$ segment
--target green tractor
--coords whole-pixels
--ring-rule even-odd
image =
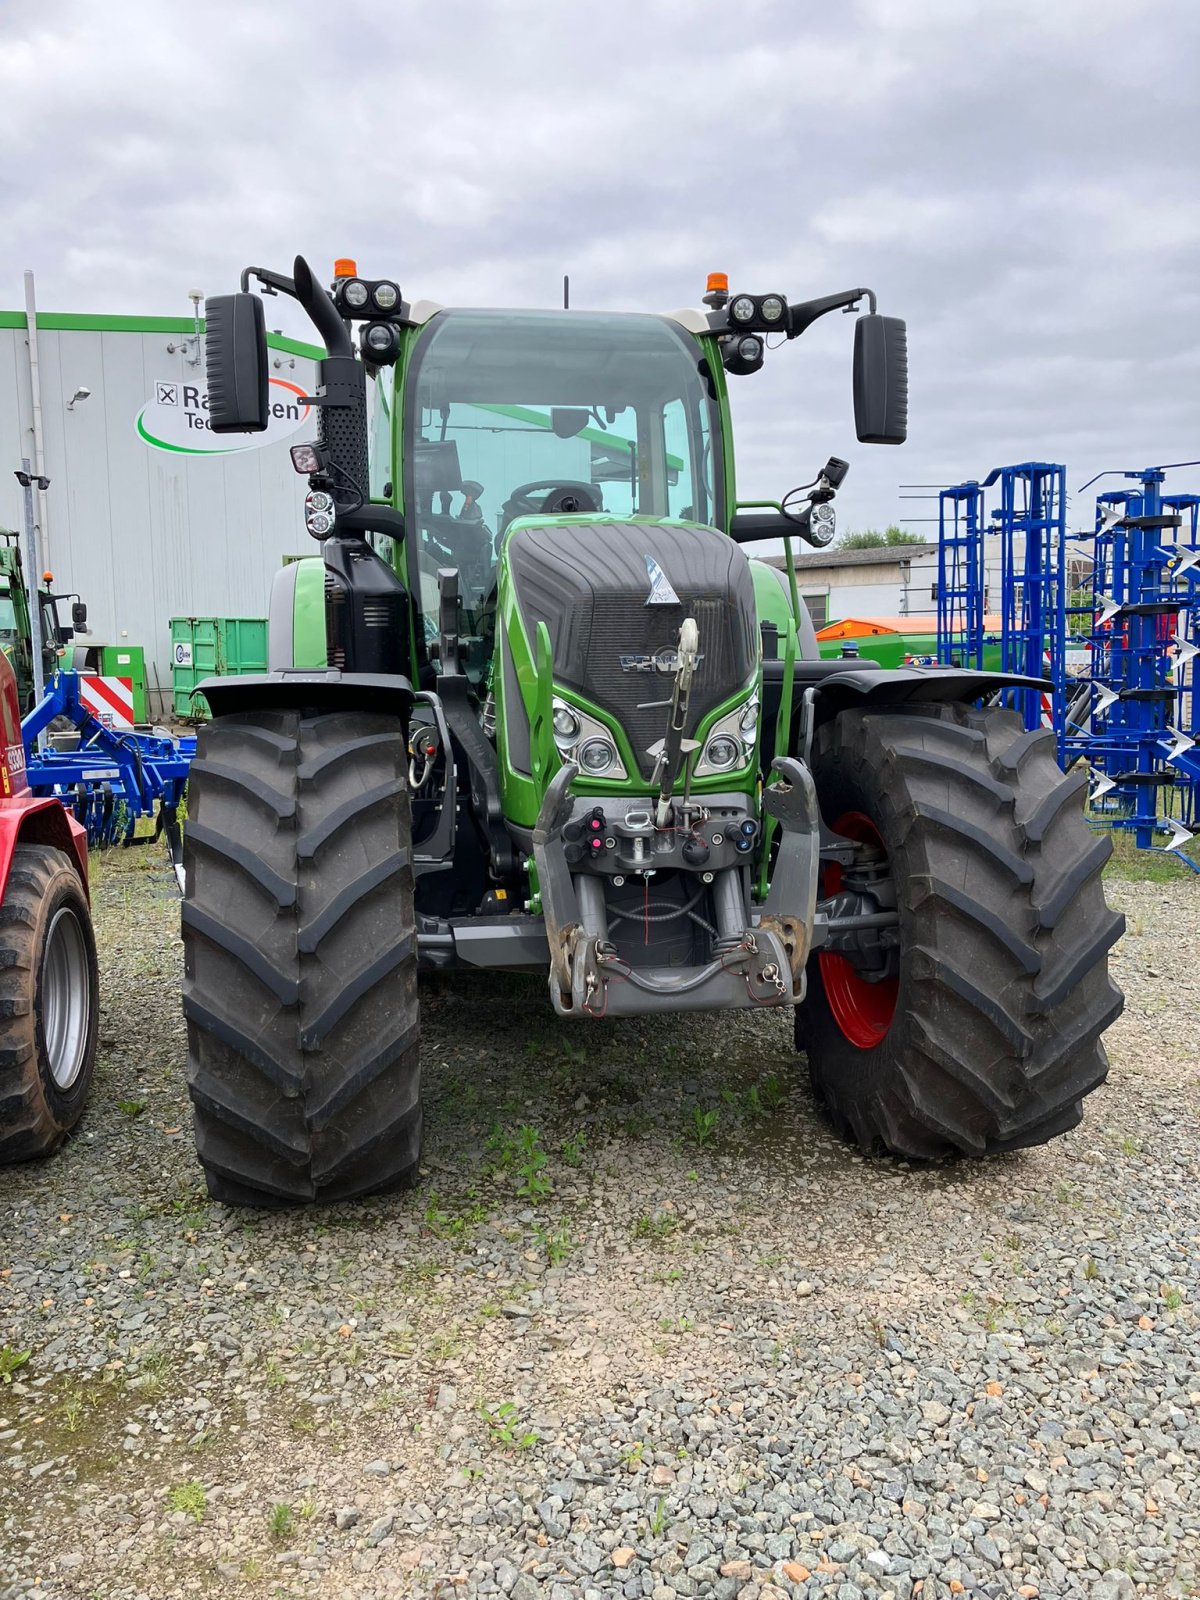
[[[29,591],[25,580],[18,532],[0,527],[0,648],[10,661],[16,677],[19,704],[23,715],[33,707],[35,691]],[[77,596],[52,594],[48,588],[38,588],[43,683],[48,683],[58,668],[63,649],[79,632],[86,632],[86,607],[79,602]],[[71,627],[64,626],[59,619],[57,603],[60,599],[73,599]]]
[[[298,257],[291,278],[257,267],[207,306],[208,424],[216,433],[262,431],[271,412],[263,303],[249,282],[299,301],[326,347],[313,397],[318,440],[291,449],[309,484],[304,519],[322,554],[283,568],[269,600],[270,671],[202,685],[213,712],[191,771],[183,925],[190,1084],[198,1154],[214,1198],[257,1205],[336,1200],[415,1184],[421,1147],[418,969],[543,972],[554,1012],[585,1024],[662,1012],[791,1007],[816,1091],[836,1126],[861,1144],[916,1159],[1015,1150],[1071,1129],[1107,1068],[1100,1036],[1121,1009],[1106,958],[1123,925],[1105,904],[1100,873],[1110,847],[1083,820],[1084,778],[1059,771],[1052,738],[995,704],[999,691],[1039,681],[987,673],[822,661],[790,565],[791,536],[825,544],[845,463],[836,458],[777,504],[737,502],[727,386],[827,312],[856,309],[852,386],[860,442],[903,443],[907,408],[906,330],[864,289],[791,304],[783,294],[734,294],[712,279],[702,309],[666,315],[442,309],[343,263],[330,289]],[[747,558],[742,544],[781,536],[789,553],[787,573]]]

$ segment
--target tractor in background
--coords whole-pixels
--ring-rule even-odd
[[[12,665],[16,678],[19,703],[23,715],[31,709],[35,700],[32,633],[30,618],[30,592],[25,580],[18,532],[0,527],[0,648]],[[64,649],[78,634],[87,632],[87,608],[76,595],[56,595],[46,586],[37,589],[42,650],[42,682],[49,683],[57,669]],[[72,599],[72,623],[68,626],[60,623],[58,601]]]
[[[446,309],[340,262],[328,288],[298,256],[291,275],[248,267],[239,292],[207,301],[208,423],[215,433],[262,432],[270,417],[263,292],[294,297],[326,347],[313,396],[318,438],[291,451],[309,486],[303,515],[322,555],[284,567],[269,599],[269,672],[201,684],[213,712],[191,770],[182,921],[189,1080],[198,1155],[214,1198],[253,1206],[336,1200],[415,1184],[421,1148],[418,969],[541,971],[556,1014],[577,1023],[694,1010],[790,1008],[819,1100],[848,1137],[913,1158],[1006,1151],[1043,1142],[1074,1126],[1107,1068],[1101,1037],[1122,1006],[1106,963],[1123,921],[1105,905],[1100,873],[1110,848],[1084,822],[1085,778],[1060,772],[1052,737],[993,704],[999,690],[1042,683],[1011,674],[823,659],[796,585],[792,539],[828,544],[847,463],[837,457],[777,502],[739,502],[727,391],[828,312],[854,311],[853,389],[859,442],[899,445],[907,435],[907,330],[864,287],[809,300],[737,291],[714,274],[700,308],[665,314]],[[745,544],[783,538],[787,572],[746,557]]]

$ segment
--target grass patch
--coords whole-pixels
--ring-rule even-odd
[[[1103,870],[1106,877],[1121,881],[1162,883],[1195,879],[1196,873],[1178,856],[1185,855],[1200,865],[1200,840],[1194,840],[1180,852],[1168,852],[1161,849],[1141,850],[1137,848],[1133,834],[1123,829],[1112,829],[1113,854]]]
[[[205,1487],[199,1480],[194,1479],[173,1487],[168,1491],[167,1500],[172,1510],[190,1515],[199,1524],[203,1519],[207,1503]]]

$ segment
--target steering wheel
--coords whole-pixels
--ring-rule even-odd
[[[593,485],[580,480],[545,479],[532,481],[519,485],[511,491],[501,512],[504,527],[519,517],[560,513],[564,514],[597,513],[603,509],[600,491]],[[545,497],[539,505],[536,497],[543,493]]]

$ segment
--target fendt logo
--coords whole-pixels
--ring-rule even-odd
[[[674,647],[665,647],[652,654],[621,654],[618,659],[622,672],[629,672],[673,674],[678,671],[680,661],[678,648]],[[698,668],[705,658],[702,653],[695,656],[695,666]]]
[[[312,408],[305,403],[305,390],[292,381],[272,377],[269,381],[268,427],[261,433],[245,435],[213,435],[208,418],[208,396],[205,386],[167,378],[154,382],[151,400],[139,412],[136,423],[138,435],[151,448],[172,453],[203,455],[238,453],[275,442],[295,433],[310,416]]]

